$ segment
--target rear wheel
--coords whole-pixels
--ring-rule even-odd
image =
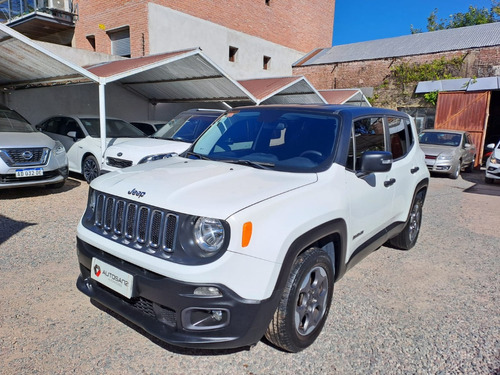
[[[465,172],[469,173],[473,172],[473,168],[474,170],[476,156],[474,154],[474,156],[470,164],[466,167]]]
[[[415,197],[407,223],[402,232],[401,232],[395,237],[390,240],[389,243],[392,246],[402,250],[408,250],[412,248],[415,244],[417,240],[420,230],[422,218],[422,211],[424,200],[424,192],[419,192]]]
[[[318,248],[311,248],[300,255],[295,261],[278,307],[265,335],[270,342],[289,352],[299,352],[312,344],[321,332],[328,314],[333,292],[334,272],[331,259],[324,251]]]
[[[88,155],[84,160],[82,164],[82,169],[85,180],[89,183],[94,179],[99,176],[100,171],[100,167],[96,159],[93,155]]]

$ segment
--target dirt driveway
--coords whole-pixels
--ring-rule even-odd
[[[262,341],[251,349],[224,351],[186,350],[165,345],[92,305],[75,287],[78,270],[75,248],[76,226],[86,204],[88,184],[72,177],[62,189],[53,191],[42,188],[0,190],[0,374],[185,374],[296,374],[500,374],[500,184],[486,185],[482,182],[483,174],[475,171],[456,180],[433,177],[424,210],[424,222],[418,245],[408,253],[383,247],[354,268],[336,286],[331,313],[322,333],[314,345],[299,354],[289,354],[279,351]]]

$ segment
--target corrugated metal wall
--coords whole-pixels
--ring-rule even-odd
[[[466,130],[471,134],[478,152],[476,159],[476,167],[480,162],[482,157],[484,140],[488,121],[490,100],[490,91],[485,92],[440,92],[438,98],[436,113],[435,124],[435,129],[443,129]]]

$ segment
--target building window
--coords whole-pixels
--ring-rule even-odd
[[[86,38],[87,40],[91,46],[94,52],[96,51],[96,46],[95,35],[88,35]]]
[[[238,49],[238,48],[230,46],[229,47],[229,61],[231,62],[235,62],[236,60],[236,56]]]
[[[270,69],[270,67],[271,57],[267,56],[263,56],[263,69],[266,70]]]
[[[106,31],[109,37],[111,42],[111,54],[126,57],[131,57],[130,38],[130,33],[128,25],[127,27]]]

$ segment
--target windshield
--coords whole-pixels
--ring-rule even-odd
[[[180,114],[155,133],[150,137],[188,142],[190,143],[194,142],[205,129],[217,119],[218,115],[198,115]]]
[[[16,132],[29,133],[38,131],[30,124],[20,115],[16,112],[10,109],[0,108],[0,132]]]
[[[229,162],[247,165],[255,167],[282,171],[309,172],[326,163],[328,158],[333,154],[339,127],[339,118],[334,115],[316,112],[292,109],[249,109],[230,112],[223,116],[198,139],[188,156]]]
[[[462,136],[461,134],[445,132],[422,132],[419,137],[419,142],[422,144],[431,144],[436,145],[451,146],[456,147],[460,146],[462,140]]]
[[[144,133],[129,123],[122,120],[116,119],[106,119],[106,137],[111,138],[132,138],[145,137]],[[87,131],[91,137],[100,137],[100,118],[80,118],[80,120]]]

